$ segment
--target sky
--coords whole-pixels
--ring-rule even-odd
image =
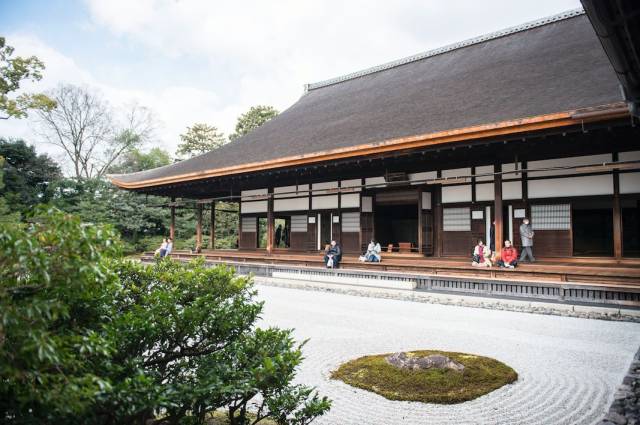
[[[20,56],[36,55],[46,63],[45,77],[35,85],[25,84],[25,90],[46,91],[61,83],[80,85],[100,94],[118,111],[135,102],[152,109],[158,123],[156,134],[146,148],[157,146],[173,153],[187,127],[199,122],[216,126],[226,134],[232,133],[238,116],[254,105],[271,105],[282,112],[303,95],[304,84],[324,80],[571,9],[580,8],[579,0],[485,0],[429,0],[361,1],[251,0],[228,2],[209,0],[0,0],[0,33]],[[60,161],[61,154],[38,139],[32,119],[0,121],[0,137],[22,138]]]

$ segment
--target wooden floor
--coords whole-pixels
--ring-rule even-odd
[[[539,280],[549,282],[563,282],[610,285],[635,289],[640,288],[640,259],[629,259],[617,260],[606,258],[581,258],[561,259],[541,258],[536,263],[519,265],[516,269],[486,268],[478,268],[470,265],[470,260],[465,258],[440,258],[426,257],[416,254],[403,254],[394,253],[383,255],[382,263],[361,263],[356,255],[344,255],[340,268],[350,269],[421,273],[432,275],[467,276],[515,280]],[[172,257],[186,259],[201,256],[210,261],[220,261],[294,265],[312,267],[323,267],[322,254],[305,252],[277,251],[270,255],[263,251],[227,250],[203,250],[202,254],[193,254],[187,251],[174,251]],[[146,257],[154,254],[147,252]]]

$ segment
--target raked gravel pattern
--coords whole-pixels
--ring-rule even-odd
[[[640,324],[522,313],[374,298],[257,285],[260,299],[265,301],[263,324],[295,329],[295,335],[300,340],[311,338],[304,348],[305,359],[296,378],[298,382],[316,386],[321,394],[328,396],[334,401],[330,413],[314,422],[318,424],[363,425],[426,424],[593,424],[603,418],[640,344]],[[518,381],[472,401],[454,405],[442,405],[394,401],[331,379],[329,374],[345,361],[365,355],[422,349],[435,349],[471,353],[492,357],[508,364],[519,373]]]

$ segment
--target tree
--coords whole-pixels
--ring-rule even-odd
[[[6,199],[0,195],[0,223],[7,223],[14,222],[18,221],[19,217],[19,213],[11,213],[11,210],[7,204]],[[0,158],[0,192],[4,188],[3,177],[3,168],[5,160],[1,155]]]
[[[119,258],[117,235],[108,227],[83,223],[79,218],[53,209],[38,209],[27,225],[0,225],[0,422],[12,424],[73,423],[92,425],[131,424],[203,424],[211,411],[233,406],[232,423],[247,425],[247,405],[255,395],[258,414],[253,424],[272,417],[281,425],[305,425],[329,409],[330,401],[319,397],[312,388],[291,384],[301,357],[300,346],[292,339],[292,330],[262,329],[255,327],[264,305],[258,301],[250,278],[236,276],[233,270],[224,266],[207,267],[202,259],[189,264],[164,259],[151,266]]]
[[[79,219],[52,209],[38,211],[38,215],[25,225],[0,225],[0,309],[2,316],[0,323],[0,421],[4,423],[36,424],[41,423],[74,423],[93,406],[95,397],[108,391],[110,384],[101,373],[108,363],[112,353],[112,345],[102,330],[105,319],[111,317],[117,277],[107,266],[106,259],[118,255],[116,236],[109,228],[82,225]]]
[[[202,123],[196,123],[191,127],[187,127],[187,132],[179,136],[183,142],[178,145],[176,153],[177,156],[182,157],[191,157],[206,153],[222,146],[226,141],[223,133],[219,133],[217,127]]]
[[[24,93],[14,97],[9,96],[19,90],[22,81],[39,81],[42,77],[42,72],[45,68],[45,64],[35,56],[27,58],[23,58],[19,56],[12,58],[14,52],[14,48],[7,45],[4,37],[0,37],[0,113],[0,119],[19,118],[23,118],[27,116],[27,111],[31,109],[37,110],[48,111],[52,109],[56,106],[55,102],[46,95],[38,93]]]
[[[279,114],[279,112],[274,108],[270,106],[259,105],[250,108],[247,112],[243,114],[238,118],[234,133],[229,136],[230,140],[232,141],[251,132]]]
[[[109,173],[114,174],[124,174],[147,170],[171,164],[171,158],[169,153],[162,149],[157,147],[155,147],[147,152],[144,152],[136,148],[133,149],[123,154],[119,161],[109,169]]]
[[[84,87],[62,84],[49,94],[58,103],[55,109],[38,111],[41,136],[48,142],[62,149],[73,166],[75,179],[98,177],[103,176],[109,168],[121,155],[130,150],[141,146],[150,139],[154,131],[154,119],[150,110],[135,104],[129,106],[126,110],[125,117],[118,122],[113,116],[111,106],[99,95]]]
[[[45,154],[37,154],[34,146],[29,146],[22,140],[8,140],[0,138],[0,155],[6,159],[3,167],[5,187],[2,192],[13,211],[24,213],[38,204],[49,202],[52,194],[52,188],[55,182],[61,179],[62,175],[58,164]]]

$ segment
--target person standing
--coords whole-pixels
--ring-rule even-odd
[[[282,226],[283,225],[279,224],[276,229],[275,232],[275,247],[279,247],[282,237]]]
[[[533,245],[534,231],[533,233],[532,227],[528,218],[524,218],[522,223],[519,229],[521,238],[522,246],[522,252],[520,257],[519,262],[524,262],[528,256],[530,262],[535,262],[532,249]]]

